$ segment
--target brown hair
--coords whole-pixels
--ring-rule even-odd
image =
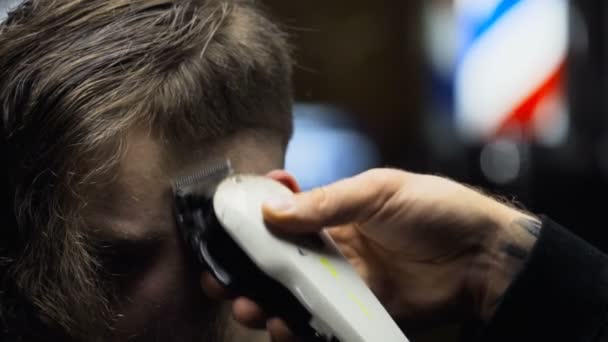
[[[107,301],[99,294],[103,286],[97,276],[99,264],[80,224],[82,187],[99,179],[100,174],[111,172],[119,161],[127,131],[136,125],[146,125],[162,141],[174,146],[203,140],[218,139],[243,128],[263,130],[285,145],[291,134],[291,62],[283,34],[250,1],[186,0],[36,0],[23,2],[0,27],[0,151],[5,159],[1,176],[3,200],[0,234],[0,316],[5,333],[23,326],[30,330],[34,320],[77,337],[97,328],[90,312],[106,313]]]

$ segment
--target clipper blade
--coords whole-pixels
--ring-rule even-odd
[[[203,168],[192,174],[174,179],[172,183],[174,194],[190,194],[202,196],[211,197],[217,185],[224,179],[233,173],[232,166],[230,160],[227,159],[219,162],[210,163],[207,167]]]
[[[174,213],[178,228],[184,242],[189,248],[193,256],[202,267],[212,272],[222,284],[227,285],[231,284],[231,276],[220,265],[210,251],[209,246],[211,242],[223,238],[224,231],[220,228],[214,213],[212,199],[217,187],[220,182],[230,176],[233,172],[230,161],[226,160],[219,162],[211,163],[208,167],[201,169],[195,173],[182,177],[174,179],[172,183],[174,198]]]

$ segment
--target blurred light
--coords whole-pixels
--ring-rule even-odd
[[[7,12],[12,9],[20,3],[23,1],[21,0],[0,0],[0,22],[4,21],[5,20],[7,16]]]
[[[462,145],[457,142],[458,137],[454,131],[453,119],[454,113],[454,75],[457,57],[457,44],[456,25],[453,5],[451,0],[430,0],[423,2],[422,11],[423,34],[426,59],[427,85],[427,93],[426,110],[430,115],[424,117],[424,127],[431,154],[441,160],[449,160],[457,157],[461,151]]]
[[[590,45],[590,34],[588,25],[585,19],[583,14],[577,6],[571,4],[570,9],[570,45],[572,49],[575,53],[586,55],[589,51]]]
[[[426,53],[430,60],[433,70],[443,78],[452,80],[456,58],[457,46],[456,31],[453,29],[456,25],[455,20],[454,11],[449,1],[426,1],[423,10],[424,38]]]
[[[473,17],[487,17],[493,13],[498,6],[501,0],[455,0],[455,6],[458,11],[464,11]]]
[[[308,104],[297,104],[295,108],[295,134],[289,145],[286,161],[286,170],[293,174],[299,182],[303,190],[310,189],[352,176],[379,165],[379,155],[375,146],[368,137],[356,129],[351,121],[342,113],[335,108],[328,106]]]
[[[494,183],[504,185],[512,182],[516,180],[520,174],[522,167],[522,160],[520,152],[516,143],[512,141],[501,139],[486,145],[482,150],[480,160],[481,169],[485,177]]]
[[[457,0],[455,6],[458,15],[459,49],[456,77],[456,116],[458,128],[465,138],[472,140],[490,140],[514,129],[525,133],[524,137],[552,137],[552,139],[539,139],[554,144],[562,141],[556,137],[565,137],[564,130],[568,131],[567,121],[562,118],[566,112],[563,85],[568,45],[568,0]],[[534,119],[549,107],[563,114],[545,115],[542,121]],[[562,121],[553,124],[552,119]],[[557,133],[546,133],[555,129]]]
[[[436,115],[429,123],[436,126],[438,120],[451,119],[453,113],[454,103],[453,91],[455,64],[457,50],[455,26],[455,18],[453,8],[450,1],[440,0],[424,1],[423,12],[423,16],[425,52],[428,59],[428,64],[429,80],[428,84],[430,92],[429,110]]]
[[[540,144],[546,147],[557,147],[565,143],[568,137],[570,125],[570,117],[568,114],[567,106],[564,102],[565,98],[562,96],[548,96],[543,103],[539,104],[533,119],[533,129],[535,137]]]

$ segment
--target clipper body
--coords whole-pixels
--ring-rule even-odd
[[[332,240],[326,233],[296,238],[278,236],[270,232],[265,225],[261,209],[263,202],[271,197],[292,195],[291,191],[280,183],[264,177],[249,175],[231,175],[222,181],[210,196],[199,196],[180,189],[176,190],[176,211],[177,221],[185,241],[191,248],[196,258],[226,287],[238,294],[249,297],[261,304],[265,311],[270,315],[283,318],[295,334],[310,341],[341,342],[409,342],[405,336],[354,269],[341,254]]]

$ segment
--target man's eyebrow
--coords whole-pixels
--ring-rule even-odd
[[[111,229],[96,229],[90,233],[91,238],[95,241],[96,244],[107,245],[119,245],[123,246],[136,245],[154,245],[169,240],[172,236],[171,232],[163,230],[156,229],[140,234],[135,234],[122,231],[119,232]]]

